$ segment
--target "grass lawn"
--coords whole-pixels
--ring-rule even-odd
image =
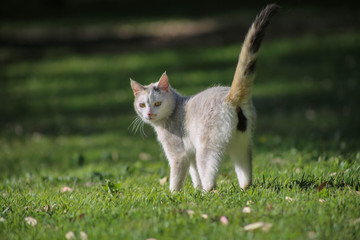
[[[142,83],[156,82],[165,70],[173,87],[184,94],[191,95],[213,85],[230,85],[241,45],[213,46],[115,54],[51,54],[32,60],[17,61],[2,66],[0,75],[0,239],[58,239],[71,238],[71,231],[77,239],[168,239],[360,239],[360,139],[359,135],[360,71],[360,33],[345,35],[309,36],[300,38],[265,41],[260,53],[254,90],[254,100],[258,115],[258,120],[254,148],[254,185],[244,191],[240,190],[231,162],[225,159],[220,170],[217,190],[206,194],[193,189],[188,178],[183,191],[173,194],[168,191],[169,167],[150,127],[145,128],[146,138],[128,128],[135,116],[132,106],[133,97],[129,82],[130,77]],[[245,225],[263,221],[259,228],[249,231]]]

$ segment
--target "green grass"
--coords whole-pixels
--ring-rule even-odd
[[[143,83],[155,82],[166,69],[173,87],[188,96],[213,85],[230,85],[240,46],[236,45],[162,50],[149,52],[134,52],[118,54],[64,55],[51,55],[38,59],[14,62],[3,66],[0,75],[1,82],[0,93],[0,239],[64,239],[67,232],[72,231],[80,240],[80,231],[85,232],[89,239],[239,239],[357,239],[360,235],[360,140],[359,136],[360,68],[360,35],[355,33],[341,36],[307,37],[266,42],[261,50],[254,89],[254,101],[259,115],[254,145],[254,185],[244,191],[239,189],[232,165],[226,158],[221,167],[216,191],[205,194],[192,188],[188,178],[183,191],[173,194],[168,192],[168,181],[162,186],[158,180],[169,175],[168,165],[151,129],[146,127],[147,138],[133,133],[128,128],[135,115],[132,106],[133,97],[129,84],[129,77]],[[272,227],[267,231],[244,231],[244,225],[260,221],[271,223]],[[24,221],[29,216],[37,219],[37,225],[31,226]],[[241,212],[250,199],[251,214]],[[228,226],[220,222],[220,216],[227,216]],[[61,192],[64,186],[72,187],[73,192]],[[205,220],[201,214],[208,214]],[[289,196],[293,201],[285,200]]]

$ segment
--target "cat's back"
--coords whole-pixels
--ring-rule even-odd
[[[186,110],[187,114],[192,115],[198,115],[209,114],[217,109],[221,109],[225,99],[225,98],[228,93],[230,89],[229,87],[213,87],[205,90],[189,98],[186,104]]]
[[[199,140],[199,136],[202,139],[210,139],[211,137],[216,137],[219,133],[223,133],[225,132],[230,133],[236,124],[236,112],[234,111],[234,107],[225,102],[225,98],[229,92],[230,88],[228,87],[212,87],[201,92],[189,98],[185,105],[186,117],[186,121],[185,126],[189,135],[193,142]]]

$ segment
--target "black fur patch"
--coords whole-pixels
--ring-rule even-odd
[[[236,111],[237,111],[238,116],[238,120],[237,129],[242,132],[245,132],[247,127],[247,120],[240,107],[237,107]]]
[[[256,64],[256,60],[251,61],[249,64],[248,64],[246,69],[245,71],[245,75],[249,75],[254,73],[255,71]]]
[[[266,27],[269,25],[271,19],[277,11],[279,7],[275,4],[271,4],[266,7],[259,15],[255,20],[254,22],[255,32],[253,36],[251,37],[250,42],[250,52],[255,53],[259,50],[262,40],[264,37]]]

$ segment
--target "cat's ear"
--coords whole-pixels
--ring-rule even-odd
[[[144,87],[142,85],[135,81],[131,79],[130,78],[130,83],[135,96],[140,92],[144,90]]]
[[[164,72],[159,81],[157,87],[162,90],[168,92],[169,92],[169,88],[170,88],[168,80],[168,76],[167,76],[166,72]]]

